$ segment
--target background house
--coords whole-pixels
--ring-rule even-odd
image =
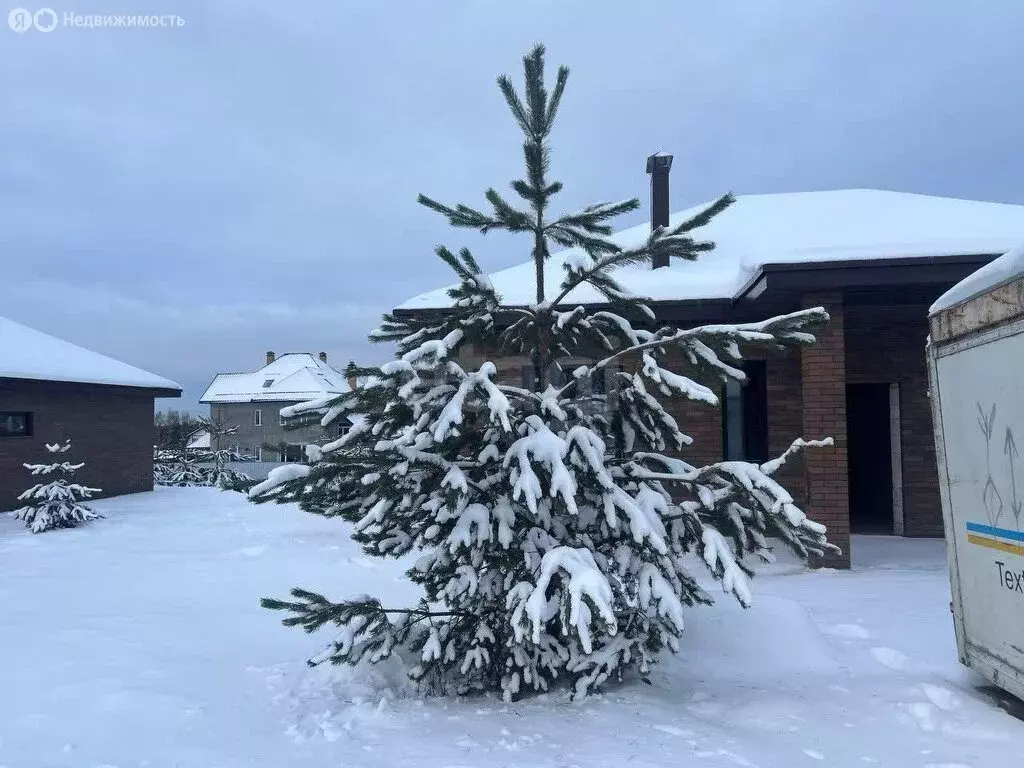
[[[833,564],[849,566],[849,531],[918,536],[942,536],[942,523],[925,366],[928,306],[955,282],[1024,240],[1024,206],[960,200],[877,190],[863,189],[785,194],[745,195],[695,235],[716,242],[716,249],[693,263],[623,268],[616,275],[627,290],[650,298],[659,320],[686,326],[709,323],[753,321],[807,307],[824,306],[833,318],[812,348],[747,361],[748,385],[723,390],[723,409],[688,403],[671,405],[683,430],[696,439],[683,455],[700,463],[737,458],[762,460],[782,452],[795,436],[836,438],[835,448],[811,451],[781,478],[809,514],[828,525],[831,539],[845,551]],[[533,262],[492,273],[491,282],[507,306],[533,304]],[[671,225],[685,221],[705,205],[669,215],[668,180],[669,161],[652,164],[652,224]],[[442,310],[451,304],[444,288],[413,297],[395,311]],[[526,358],[495,359],[501,377],[518,383],[528,376]],[[603,296],[584,285],[566,298],[565,306],[601,304]],[[651,226],[643,225],[619,233],[612,238],[623,247],[644,242]],[[549,285],[559,284],[568,251],[551,256],[545,267]],[[489,350],[466,351],[464,362],[474,366],[490,356]]]
[[[211,436],[209,431],[205,429],[200,429],[190,433],[186,446],[186,450],[194,452],[208,452],[211,448]]]
[[[87,463],[76,476],[77,482],[102,489],[102,497],[153,489],[154,397],[179,397],[182,391],[177,383],[0,317],[0,511],[18,507],[17,495],[34,483],[23,463],[48,463],[51,459],[43,445],[72,439],[71,461]]]
[[[238,428],[234,435],[219,440],[228,444],[209,446],[214,450],[231,447],[262,462],[304,461],[303,446],[335,439],[345,432],[346,425],[333,424],[327,429],[320,427],[319,418],[312,418],[297,428],[295,420],[286,421],[280,414],[282,408],[302,402],[350,392],[350,383],[343,374],[327,364],[327,354],[287,353],[277,357],[274,352],[267,352],[265,366],[251,373],[218,373],[200,399],[200,403],[210,404],[210,420]]]

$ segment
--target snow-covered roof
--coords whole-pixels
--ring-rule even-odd
[[[146,371],[41,332],[0,316],[0,378],[7,378],[95,384],[181,391],[179,384]]]
[[[287,353],[278,357],[271,363],[252,373],[218,373],[200,400],[201,403],[232,403],[262,401],[283,402],[300,402],[335,394],[340,394],[350,391],[345,375],[310,353]]]
[[[186,448],[189,449],[209,449],[211,446],[211,437],[209,432],[205,430],[200,430],[192,434]]]
[[[653,300],[678,301],[734,297],[763,265],[784,263],[820,263],[864,259],[989,255],[1002,254],[1024,240],[1024,206],[947,198],[879,190],[861,189],[739,196],[734,204],[694,235],[716,242],[716,249],[691,263],[677,262],[658,270],[643,266],[624,267],[615,275],[626,290]],[[491,274],[492,284],[506,305],[528,305],[535,302],[534,265],[528,262]],[[442,308],[452,305],[444,287],[409,299],[399,309]],[[545,266],[546,284],[557,287],[564,275],[563,262],[578,253],[577,248],[553,254]],[[651,228],[646,223],[617,233],[612,239],[624,248],[639,245],[648,237]],[[564,303],[604,303],[604,297],[587,284],[574,290]],[[677,225],[706,207],[707,203],[671,215],[670,225]]]
[[[1024,243],[977,270],[939,297],[928,311],[933,314],[960,304],[1009,282],[1024,277]]]

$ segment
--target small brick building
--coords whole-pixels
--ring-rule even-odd
[[[69,461],[87,463],[74,479],[86,485],[103,489],[97,498],[153,489],[154,399],[158,397],[179,397],[182,391],[176,383],[0,317],[0,512],[18,507],[17,495],[34,483],[23,463],[47,463],[51,460],[44,444],[73,440]]]
[[[874,190],[840,191],[744,196],[695,236],[716,242],[716,249],[695,262],[621,270],[616,277],[634,294],[650,297],[659,321],[681,326],[754,321],[806,307],[824,306],[832,317],[811,348],[746,361],[748,385],[723,388],[721,410],[693,402],[670,405],[683,431],[695,439],[683,454],[689,461],[704,463],[739,458],[758,461],[781,453],[795,437],[834,437],[835,447],[813,450],[786,468],[780,479],[809,514],[829,526],[829,536],[845,553],[831,565],[850,566],[850,532],[941,537],[942,523],[925,362],[928,307],[938,296],[966,275],[1024,240],[1024,207]],[[489,276],[506,305],[533,304],[533,264],[527,262]],[[654,164],[652,176],[652,224],[677,225],[705,207],[700,206],[668,216],[668,160]],[[447,306],[446,288],[413,297],[396,310],[443,309]],[[500,377],[520,381],[527,359],[497,359]],[[644,225],[620,232],[612,238],[624,247],[644,241],[651,227]],[[564,301],[566,306],[601,303],[600,294],[584,286]],[[553,254],[546,268],[548,285],[556,286],[562,277],[564,254]],[[465,363],[483,362],[487,350],[474,350]]]

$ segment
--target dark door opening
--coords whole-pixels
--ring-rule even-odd
[[[856,384],[847,386],[847,420],[850,526],[853,533],[893,534],[893,503],[892,448],[890,425],[889,384],[877,384]]]

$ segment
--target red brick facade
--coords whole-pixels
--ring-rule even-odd
[[[831,437],[835,444],[830,448],[808,450],[804,457],[807,512],[828,527],[830,541],[843,549],[842,555],[828,558],[827,564],[850,567],[850,532],[846,421],[846,346],[843,298],[839,293],[804,296],[804,307],[822,306],[828,311],[831,319],[828,325],[816,333],[817,343],[800,351],[802,430],[805,437],[813,439]]]
[[[34,430],[31,437],[0,438],[0,511],[19,507],[16,496],[36,482],[22,465],[26,463],[46,463],[51,459],[43,444],[73,439],[69,461],[87,463],[75,476],[76,482],[103,489],[99,497],[153,490],[154,396],[149,391],[122,387],[0,379],[0,411],[28,411],[33,413]]]
[[[847,383],[895,383],[899,385],[900,431],[903,483],[904,533],[909,536],[942,536],[943,532],[935,451],[924,349],[927,336],[927,307],[923,305],[852,306],[846,312],[847,360]]]
[[[822,564],[840,568],[850,566],[850,537],[849,476],[846,409],[848,384],[895,384],[899,386],[900,461],[902,498],[904,535],[912,536],[941,536],[943,532],[924,352],[927,329],[927,303],[896,305],[890,302],[865,302],[862,296],[854,300],[837,291],[805,294],[799,304],[805,307],[824,306],[832,321],[816,333],[817,343],[804,349],[766,356],[769,454],[780,455],[797,436],[813,439],[832,437],[834,447],[811,449],[784,468],[777,477],[804,510],[829,527],[829,539],[843,549],[843,555],[829,558]],[[665,404],[684,432],[695,440],[680,453],[691,463],[706,464],[723,459],[723,430],[721,410],[701,403],[674,400]],[[497,361],[501,380],[519,383],[525,359],[508,358]],[[487,357],[481,349],[464,362],[477,365]],[[682,359],[669,366],[686,373]],[[624,358],[622,368],[629,371],[634,364]],[[879,445],[877,450],[889,452],[891,446]],[[718,382],[703,382],[717,388]]]

